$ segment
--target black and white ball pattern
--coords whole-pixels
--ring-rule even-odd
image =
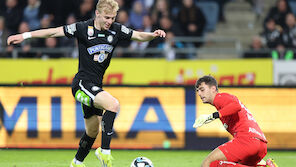
[[[137,157],[137,158],[133,160],[130,167],[153,167],[153,164],[151,160],[145,157]]]

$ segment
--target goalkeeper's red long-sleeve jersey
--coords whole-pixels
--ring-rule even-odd
[[[221,123],[222,121],[223,125],[230,134],[234,137],[254,137],[259,139],[265,142],[267,142],[267,141],[262,131],[254,118],[247,108],[240,102],[236,96],[226,93],[219,93],[215,96],[213,104],[219,112]]]

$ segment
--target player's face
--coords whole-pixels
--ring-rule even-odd
[[[114,13],[115,12],[105,13],[104,11],[100,13],[100,12],[97,11],[96,13],[99,24],[101,29],[104,30],[108,30],[111,26],[112,24],[115,20],[117,14],[116,12]]]
[[[213,102],[215,95],[216,91],[216,87],[214,86],[210,86],[205,84],[205,82],[202,82],[197,89],[197,92],[199,96],[203,103],[208,103],[213,104]]]

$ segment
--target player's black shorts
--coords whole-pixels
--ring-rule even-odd
[[[72,93],[74,97],[77,101],[81,102],[84,116],[85,119],[89,118],[94,115],[102,116],[103,111],[102,109],[98,109],[93,106],[93,101],[95,97],[99,92],[103,91],[104,90],[95,84],[94,83],[83,80],[79,80],[75,78],[74,77],[72,84]]]

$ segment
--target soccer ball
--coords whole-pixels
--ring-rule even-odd
[[[130,166],[131,167],[153,167],[153,164],[151,160],[145,157],[137,157],[137,158],[133,160]]]

